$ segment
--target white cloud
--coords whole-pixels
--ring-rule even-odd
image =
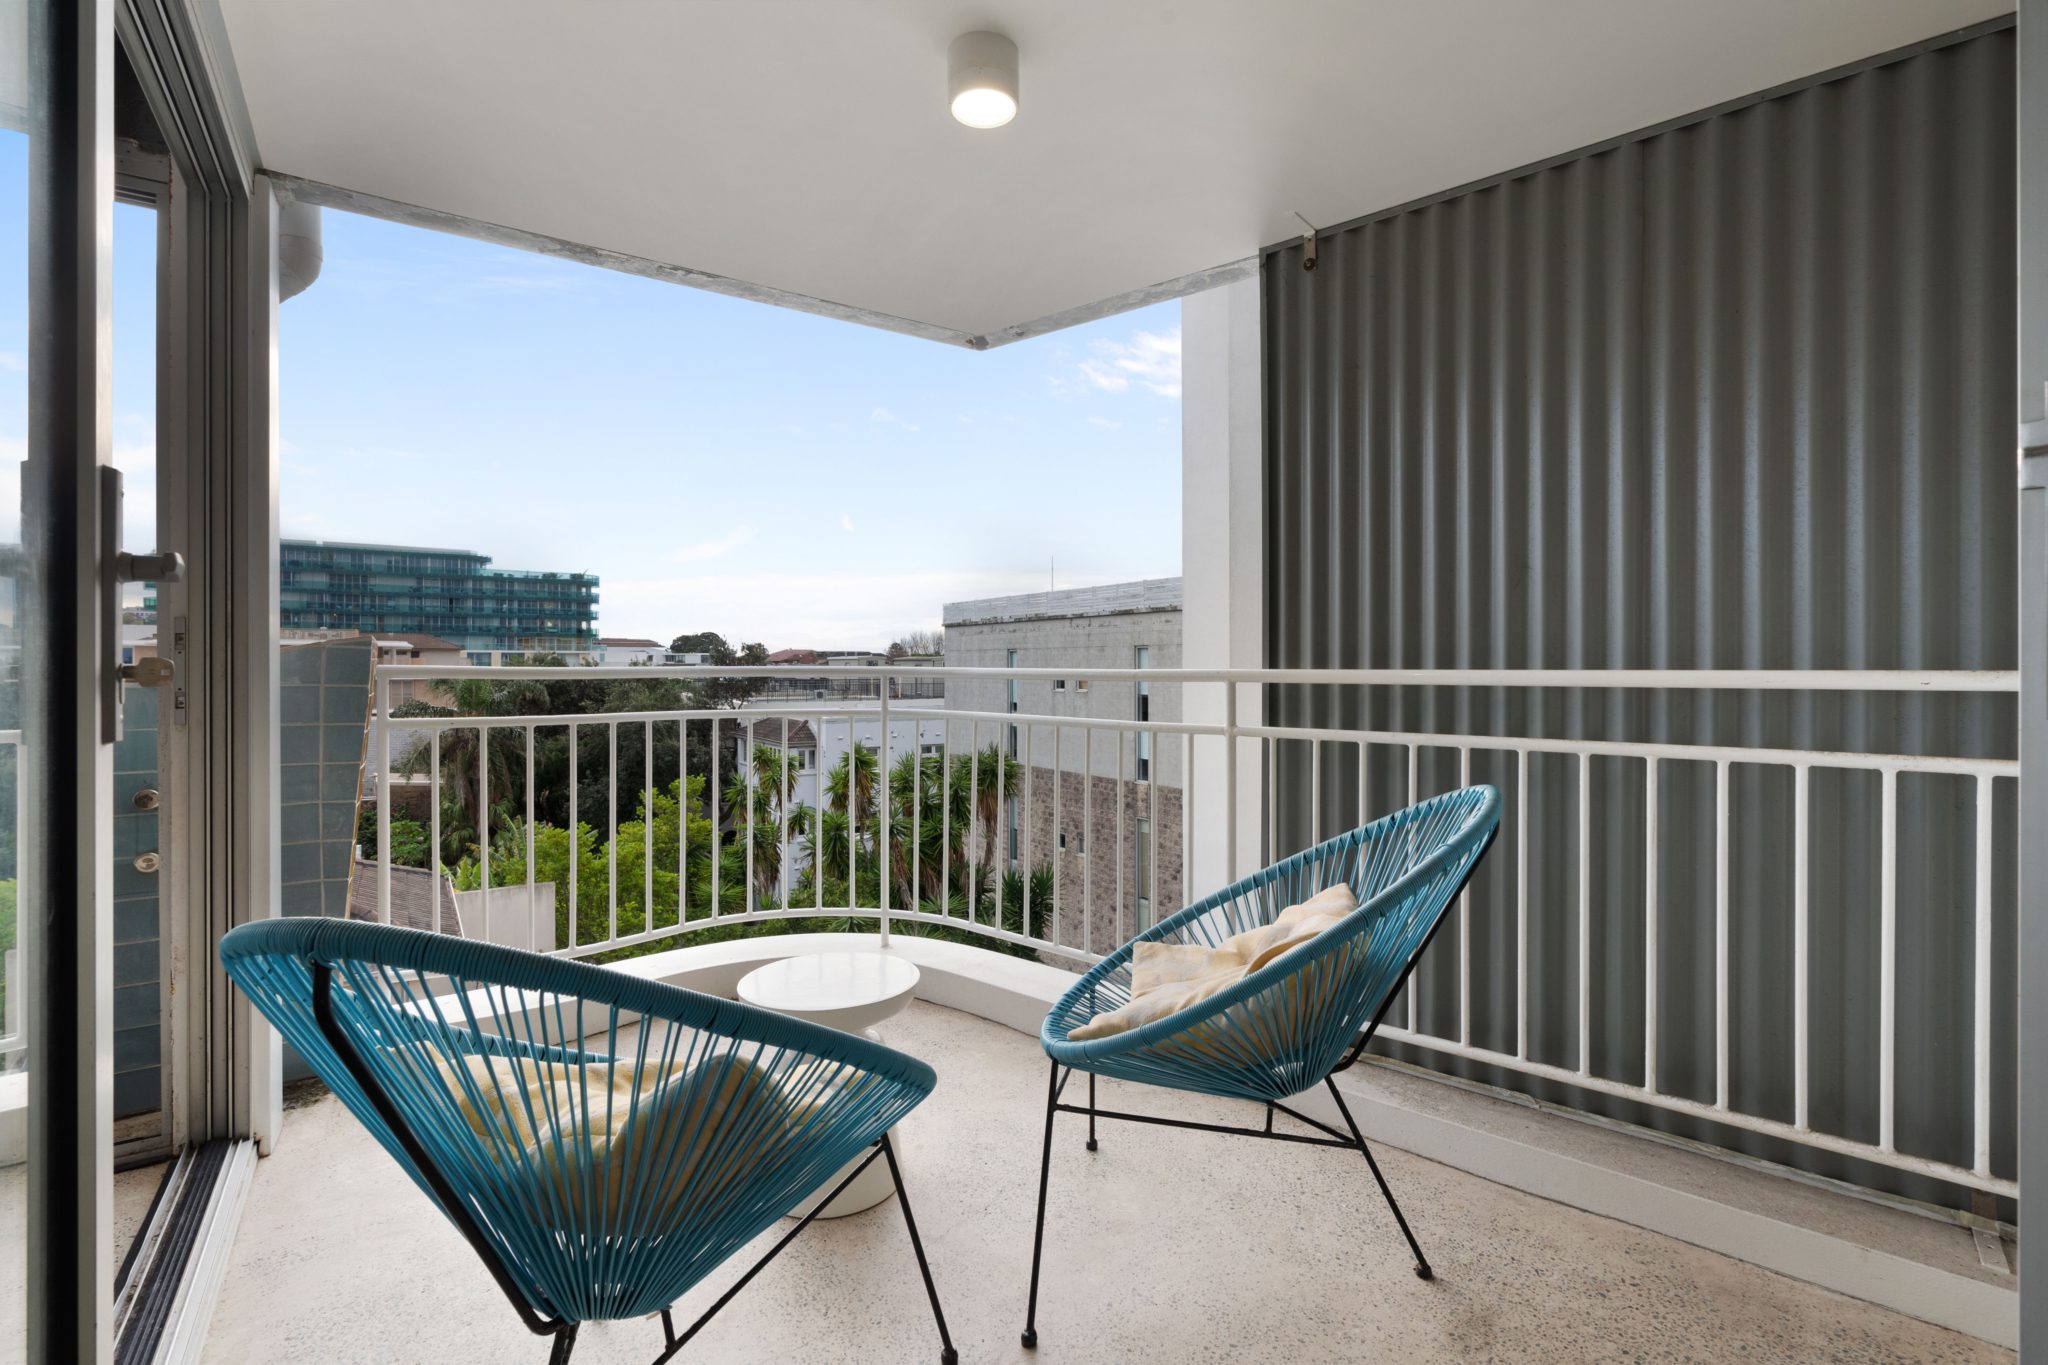
[[[870,416],[870,420],[875,423],[896,426],[907,432],[915,433],[920,429],[917,424],[904,420],[885,407],[875,407]]]
[[[1078,370],[1086,385],[1103,392],[1124,393],[1135,387],[1165,398],[1181,397],[1181,334],[1178,328],[1168,333],[1137,332],[1130,342],[1098,341],[1091,346],[1092,355],[1079,363]]]
[[[721,537],[684,546],[671,553],[670,558],[678,562],[693,562],[713,559],[723,556],[753,540],[758,532],[752,524],[742,524]]]
[[[1086,419],[1089,424],[1104,430],[1114,431],[1122,428],[1122,422],[1098,415],[1091,415]]]
[[[842,530],[849,533],[853,532],[855,528],[853,520],[848,513],[842,512],[839,519]]]

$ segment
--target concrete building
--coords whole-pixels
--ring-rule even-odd
[[[1090,928],[1094,943],[1115,944],[1119,925],[1132,931],[1179,907],[1183,897],[1182,793],[1188,757],[1181,737],[1059,721],[1179,721],[1182,712],[1178,686],[1090,679],[1090,670],[1168,669],[1181,667],[1182,581],[1176,577],[948,603],[944,608],[946,667],[1073,670],[1067,677],[1013,679],[949,678],[946,706],[981,718],[950,722],[949,741],[957,753],[999,741],[1023,764],[1022,791],[1007,798],[1011,867],[1055,867],[1062,913],[1093,900]],[[1014,726],[1000,717],[1021,712],[1035,719]]]
[[[658,665],[670,660],[668,649],[660,642],[652,639],[635,637],[600,637],[596,662],[608,666]]]
[[[280,544],[279,625],[285,639],[300,631],[359,631],[381,635],[427,631],[453,640],[469,651],[584,652],[597,648],[598,578],[593,574],[493,569],[489,557],[473,551],[337,542],[283,540]]]

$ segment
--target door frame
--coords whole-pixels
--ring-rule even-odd
[[[110,462],[110,288],[113,185],[113,0],[29,0],[27,18],[29,82],[29,433],[23,472],[25,612],[20,800],[25,812],[21,875],[31,932],[26,935],[29,1040],[27,1341],[30,1360],[103,1360],[111,1352],[112,1040],[111,812],[112,738],[102,724],[101,697],[114,663],[103,647],[101,589],[113,547],[101,544],[102,468]]]

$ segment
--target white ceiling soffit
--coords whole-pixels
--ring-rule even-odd
[[[2006,0],[1124,0],[863,0],[608,0],[203,0],[219,6],[263,166],[306,182],[300,194],[427,222],[469,219],[499,241],[592,248],[590,259],[974,345],[993,344],[1202,284],[1310,222],[1334,224],[2003,14]],[[1020,114],[1007,128],[976,132],[953,122],[946,105],[947,44],[977,27],[1007,32],[1021,50]]]

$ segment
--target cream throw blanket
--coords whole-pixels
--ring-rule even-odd
[[[573,1065],[497,1056],[464,1056],[457,1066],[439,1063],[440,1076],[463,1119],[485,1143],[495,1147],[494,1135],[537,1159],[535,1166],[518,1163],[554,1188],[554,1196],[540,1201],[566,1219],[582,1222],[586,1188],[594,1195],[607,1226],[636,1211],[664,1223],[676,1218],[705,1151],[720,1136],[721,1160],[689,1196],[693,1206],[716,1201],[724,1189],[748,1175],[751,1162],[735,1159],[735,1143],[761,1156],[776,1151],[822,1097],[795,1100],[764,1070],[740,1056],[728,1055],[700,1062],[696,1068],[646,1066],[635,1094],[633,1063]],[[636,1171],[660,1186],[638,1190],[634,1209],[621,1208],[622,1198]],[[587,1178],[578,1168],[586,1134],[597,1168]],[[744,1114],[746,1132],[732,1131]]]
[[[1147,941],[1136,944],[1132,960],[1132,999],[1122,1007],[1099,1015],[1068,1033],[1068,1041],[1084,1041],[1113,1036],[1168,1017],[1212,997],[1282,955],[1306,943],[1341,922],[1358,907],[1349,885],[1339,883],[1296,905],[1288,907],[1266,925],[1234,935],[1215,947]]]

